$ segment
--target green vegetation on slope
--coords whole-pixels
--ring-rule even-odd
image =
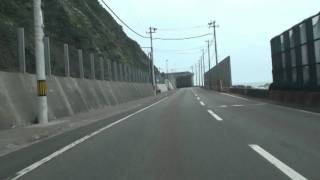
[[[43,7],[45,26],[45,34],[51,38],[52,58],[52,62],[53,72],[58,75],[62,75],[64,70],[63,55],[63,43],[67,43],[70,45],[71,67],[71,71],[72,75],[76,76],[77,58],[76,49],[82,49],[86,52],[84,53],[85,63],[85,71],[89,72],[89,53],[95,53],[95,57],[103,56],[104,58],[123,63],[127,63],[147,70],[148,59],[137,43],[126,36],[121,27],[100,4],[97,0],[43,0]],[[16,33],[18,27],[24,27],[26,36],[26,50],[27,72],[35,72],[33,33],[33,12],[32,1],[28,0],[1,0],[0,7],[0,62],[0,70],[16,71],[18,66],[16,43]]]

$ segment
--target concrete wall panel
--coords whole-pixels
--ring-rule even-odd
[[[96,109],[108,107],[145,97],[153,95],[151,84],[139,83],[115,82],[71,78],[50,76],[47,80],[48,86],[48,112],[50,121],[59,118],[73,115],[77,113],[87,112]],[[36,122],[36,80],[34,75],[16,73],[0,72],[0,129],[6,129],[15,126],[25,126]]]

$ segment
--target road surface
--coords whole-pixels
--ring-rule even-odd
[[[104,179],[115,180],[188,180],[237,179],[256,180],[285,179],[320,179],[320,114],[307,112],[226,94],[204,90],[199,88],[182,89],[162,100],[144,108],[122,114],[117,116],[58,136],[0,158],[0,179],[10,178],[28,180],[72,180]]]

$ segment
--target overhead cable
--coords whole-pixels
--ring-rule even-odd
[[[111,7],[108,6],[104,0],[101,0],[101,1],[107,8],[108,9],[109,9],[112,14],[124,25],[131,31],[137,35],[143,38],[150,38],[139,33],[132,28],[119,17],[111,8]]]
[[[139,33],[132,28],[116,14],[113,10],[105,1],[106,0],[101,0],[101,1],[112,14],[126,27],[131,31],[137,35],[143,38],[149,39],[147,38],[150,38]],[[203,35],[187,37],[175,38],[165,38],[159,37],[153,39],[157,40],[172,41],[174,41],[187,40],[199,38],[204,37],[210,35],[212,35],[212,33],[206,33],[208,34],[203,34]]]
[[[187,40],[194,39],[204,37],[209,36],[207,35],[212,35],[212,33],[208,33],[206,34],[205,34],[197,36],[186,37],[176,38],[161,38],[159,37],[153,39],[157,40],[172,41],[174,41]]]
[[[159,31],[183,31],[197,29],[203,28],[208,26],[204,25],[199,25],[197,26],[189,27],[175,28],[158,28]]]

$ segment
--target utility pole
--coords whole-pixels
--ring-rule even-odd
[[[34,34],[35,40],[35,49],[36,67],[37,89],[38,93],[37,102],[37,118],[39,123],[42,124],[47,124],[48,122],[48,117],[47,96],[47,88],[46,77],[45,68],[44,47],[44,35],[43,28],[44,28],[42,11],[41,6],[41,0],[35,0],[33,1],[34,11],[34,24],[35,36]]]
[[[193,75],[194,78],[194,69],[192,65],[191,67],[191,71]],[[194,82],[193,77],[192,80]],[[193,84],[194,84],[195,83],[193,83]]]
[[[149,30],[150,31],[146,33],[150,34],[151,51],[150,55],[151,59],[152,69],[152,83],[155,94],[156,96],[156,82],[155,78],[154,63],[154,59],[153,44],[153,33],[155,33],[157,29],[152,27],[150,27]]]
[[[217,44],[216,29],[218,27],[219,27],[216,23],[216,21],[212,21],[208,24],[209,26],[209,28],[213,28],[214,34],[213,32],[214,37],[215,49],[216,65],[218,64],[218,55]]]
[[[167,80],[168,78],[169,69],[168,64],[168,60],[166,60],[166,68]]]
[[[205,82],[204,76],[205,72],[205,63],[204,58],[205,60],[205,53],[203,48],[202,53],[203,53],[202,56],[203,72],[203,79],[202,77],[203,83],[202,81],[203,87],[205,85],[204,81]]]
[[[197,70],[197,66],[196,63],[194,67],[195,69],[195,85],[197,85],[198,81],[198,74]]]
[[[198,64],[199,68],[199,79],[198,77],[199,83],[200,88],[201,86],[201,80],[202,82],[201,77],[201,66],[200,59]]]
[[[207,42],[208,56],[208,59],[209,71],[211,67],[211,60],[210,47],[210,41],[208,40],[209,41],[205,41]]]
[[[202,85],[202,61],[200,57],[199,64],[199,76],[200,78],[199,83],[201,87]]]
[[[150,53],[149,51],[148,56],[150,60],[149,65],[148,63],[149,67],[149,70],[148,68],[149,72],[149,83],[151,80],[151,83],[153,83],[153,79],[154,78],[150,79],[150,73],[152,77],[152,69],[151,65],[152,67],[151,56],[151,51]]]

